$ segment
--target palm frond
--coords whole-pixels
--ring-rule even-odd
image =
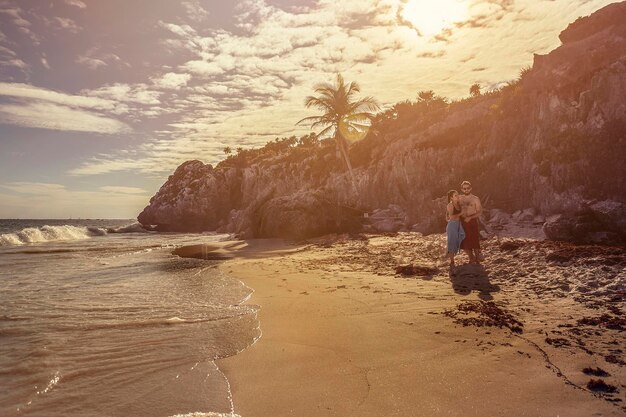
[[[305,99],[305,105],[307,108],[314,107],[318,108],[318,109],[323,111],[328,112],[332,111],[334,106],[332,99],[324,97],[321,98],[319,97],[310,96]]]
[[[315,136],[318,138],[319,138],[323,136],[328,133],[334,129],[335,129],[335,126],[330,126],[324,129]]]
[[[360,112],[356,113],[352,113],[350,114],[350,118],[356,120],[366,120],[371,121],[375,116],[375,114],[370,112]]]
[[[348,111],[350,113],[357,112],[365,110],[374,111],[378,111],[380,108],[380,106],[376,100],[372,97],[368,96],[351,103],[350,103]]]
[[[303,124],[307,124],[316,123],[320,121],[320,120],[324,118],[321,116],[309,116],[311,117],[306,117],[300,120],[296,123],[296,125]]]
[[[315,122],[310,125],[311,129],[314,129],[318,127],[329,125],[336,125],[336,124],[333,120],[329,120],[325,119],[326,120],[320,120]]]
[[[346,97],[349,99],[355,94],[359,92],[360,92],[360,87],[358,83],[356,82],[351,82],[348,87],[346,93]]]

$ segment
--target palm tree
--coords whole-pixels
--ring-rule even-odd
[[[223,152],[227,155],[231,154],[232,152],[232,148],[229,146],[227,146],[223,148]]]
[[[325,83],[315,85],[314,90],[317,96],[308,96],[305,101],[306,108],[314,107],[322,111],[322,115],[306,117],[295,124],[309,123],[312,129],[323,126],[322,131],[317,134],[317,138],[328,135],[333,136],[340,151],[343,156],[351,176],[353,186],[356,192],[356,182],[348,154],[348,148],[350,143],[358,141],[366,136],[374,116],[372,112],[380,108],[377,102],[371,97],[365,97],[357,100],[353,97],[360,91],[360,87],[355,81],[346,85],[342,76],[338,73],[336,85]]]

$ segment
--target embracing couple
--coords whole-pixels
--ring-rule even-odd
[[[455,266],[455,256],[462,249],[466,252],[469,258],[469,263],[479,264],[481,259],[479,235],[479,224],[478,219],[482,211],[482,207],[479,198],[472,194],[472,187],[469,181],[464,181],[461,185],[462,196],[455,189],[448,192],[448,202],[446,211],[447,225],[447,251],[450,262],[450,272],[453,273]]]

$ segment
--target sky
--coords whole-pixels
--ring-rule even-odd
[[[384,108],[416,96],[418,91],[429,90],[453,99],[468,96],[469,86],[477,82],[486,90],[517,77],[521,68],[532,65],[533,53],[545,54],[560,45],[558,34],[571,22],[612,2],[599,0],[187,0],[0,0],[0,218],[134,218],[179,164],[194,158],[213,165],[224,158],[223,147],[258,147],[275,138],[310,133],[306,126],[295,126],[296,121],[316,113],[304,107],[304,100],[319,82],[332,82],[338,73],[360,84],[362,94],[375,97]]]

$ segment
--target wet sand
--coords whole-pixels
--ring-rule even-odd
[[[238,355],[218,362],[230,382],[236,413],[244,417],[279,416],[623,416],[626,410],[625,326],[623,322],[626,256],[622,248],[582,247],[523,239],[493,239],[485,243],[485,266],[463,266],[457,275],[450,277],[442,256],[443,236],[421,237],[413,233],[388,236],[341,236],[311,241],[304,245],[280,248],[275,241],[262,257],[236,257],[221,264],[222,269],[256,290],[248,303],[261,305],[259,317],[263,334],[258,342]],[[410,276],[395,274],[396,267],[407,264],[423,266],[434,273]],[[261,252],[267,243],[254,243]]]

